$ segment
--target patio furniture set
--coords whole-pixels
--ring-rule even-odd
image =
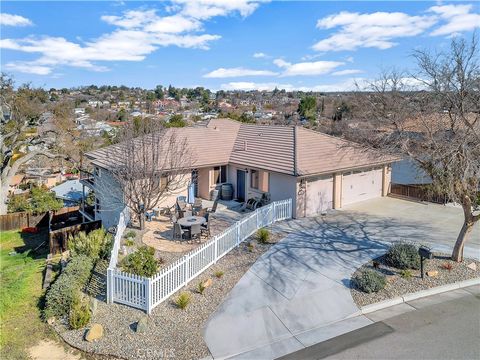
[[[187,204],[185,196],[179,196],[174,207],[176,212],[169,214],[173,227],[173,240],[194,240],[201,241],[202,236],[208,237],[210,234],[210,226],[209,215],[216,211],[218,200],[215,201],[211,209],[206,208],[202,208],[202,199],[195,199],[193,204]]]

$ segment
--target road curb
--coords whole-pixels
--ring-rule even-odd
[[[425,297],[442,293],[471,286],[476,285],[480,285],[480,278],[475,278],[455,283],[432,288],[413,293],[406,294],[402,296],[361,307],[360,310],[363,315],[390,307],[396,305]]]

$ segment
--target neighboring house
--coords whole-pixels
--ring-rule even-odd
[[[392,183],[396,184],[407,185],[422,185],[431,184],[432,180],[430,176],[423,170],[418,167],[412,160],[404,159],[393,164],[392,169]]]
[[[91,189],[84,187],[80,180],[68,180],[63,183],[52,188],[51,191],[55,192],[57,198],[63,200],[65,208],[66,207],[79,205],[86,197]]]
[[[16,194],[21,193],[20,188],[19,188],[23,181],[25,177],[23,174],[17,174],[12,177],[12,178],[9,185],[9,191],[8,189],[9,194]]]
[[[329,209],[338,209],[345,205],[377,197],[386,196],[390,190],[391,172],[391,164],[398,159],[375,152],[360,151],[344,140],[300,127],[294,127],[246,124],[226,119],[212,119],[206,124],[183,128],[172,128],[178,138],[185,138],[194,153],[195,162],[191,169],[186,170],[196,183],[196,190],[199,197],[208,199],[212,191],[223,183],[232,183],[235,197],[238,201],[243,202],[253,197],[261,197],[263,193],[269,193],[272,201],[292,198],[294,204],[293,217],[313,216]],[[119,196],[120,191],[108,169],[113,163],[122,160],[112,158],[108,147],[85,154],[95,168],[91,178],[84,180],[84,184],[94,188],[97,205],[95,215],[96,219],[101,219],[106,227],[115,225],[123,204],[113,205],[112,199]],[[172,194],[162,205],[172,205],[177,194]],[[184,188],[177,192],[185,194],[187,183]]]
[[[46,186],[47,188],[51,188],[64,179],[60,172],[53,172],[49,169],[29,169],[25,171],[25,175],[24,182],[28,183],[32,183],[38,186]]]

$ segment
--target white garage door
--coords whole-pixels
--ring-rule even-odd
[[[342,206],[361,201],[382,196],[382,168],[379,169],[373,169],[365,171],[358,171],[344,174],[342,184],[343,184],[342,193]]]
[[[333,204],[333,177],[318,177],[314,178],[307,178],[307,187],[306,191],[307,197],[306,212],[306,216],[313,216],[321,213],[321,212],[332,208]]]

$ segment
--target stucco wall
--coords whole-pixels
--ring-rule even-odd
[[[296,210],[295,206],[296,200],[296,195],[297,181],[295,177],[283,174],[274,173],[270,173],[269,186],[272,201],[284,200],[291,198],[294,204],[293,209],[293,216],[296,217]]]

